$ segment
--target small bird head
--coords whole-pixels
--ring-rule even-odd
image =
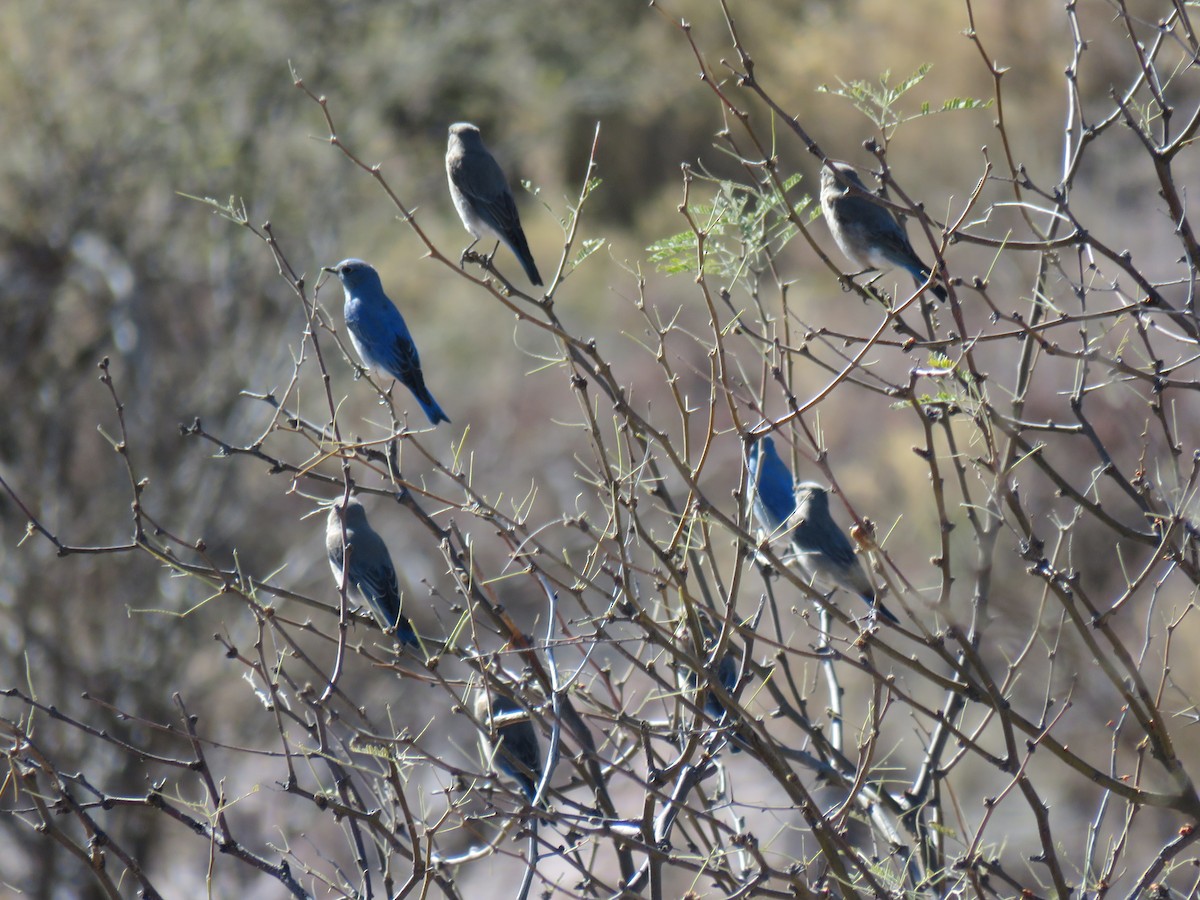
[[[362,260],[353,258],[347,258],[333,266],[323,266],[323,271],[329,272],[337,276],[346,290],[352,290],[359,287],[380,286],[380,280],[377,271],[369,264]]]
[[[769,436],[764,436],[756,443],[754,449],[765,457],[769,458],[773,457],[778,459],[778,454],[775,447],[775,443],[773,437]]]
[[[344,504],[340,498],[331,504],[329,514],[329,522],[333,525],[340,527],[341,520],[344,518],[347,527],[352,528],[366,523],[366,514],[363,506],[356,496],[352,496]]]
[[[528,720],[528,715],[520,705],[510,698],[496,691],[489,691],[481,687],[477,692],[474,705],[474,712],[477,718],[483,723],[494,729],[513,721]]]
[[[482,145],[482,140],[480,130],[476,125],[468,122],[453,123],[449,128],[449,139],[452,144],[456,138],[467,145],[478,144]]]
[[[852,185],[865,192],[869,192],[855,168],[846,162],[840,161],[831,161],[829,166],[823,166],[821,170],[821,193],[848,194],[847,185]]]
[[[819,483],[813,482],[804,482],[796,485],[795,492],[796,508],[794,516],[797,520],[807,520],[814,516],[829,517],[829,508],[828,489]]]

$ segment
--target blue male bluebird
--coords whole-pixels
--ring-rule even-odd
[[[916,254],[905,232],[890,210],[876,202],[853,167],[846,162],[834,161],[821,169],[821,185],[820,202],[822,211],[837,245],[852,264],[863,270],[901,268],[908,272],[919,286],[925,283],[931,271]],[[934,283],[930,289],[942,301],[948,296],[943,285]]]
[[[530,803],[535,800],[538,781],[542,776],[542,763],[539,739],[526,709],[510,698],[481,686],[477,691],[474,707],[474,715],[491,733],[479,736],[483,752],[490,765],[498,772],[512,778]]]
[[[878,601],[875,590],[870,581],[846,534],[834,522],[830,514],[828,490],[817,483],[805,482],[797,485],[795,491],[796,508],[786,525],[791,529],[790,539],[795,561],[810,581],[830,587],[839,587],[859,596],[891,622],[898,623],[898,619]]]
[[[498,163],[484,144],[477,126],[464,122],[450,125],[446,163],[450,192],[455,207],[465,227],[475,239],[464,252],[464,256],[486,233],[502,242],[514,253],[532,284],[540,287],[543,283],[535,264],[519,219],[518,211],[507,180]]]
[[[772,437],[766,435],[751,446],[748,457],[749,482],[753,490],[754,512],[761,528],[772,534],[778,533],[795,508],[794,478],[777,451]]]
[[[738,651],[731,647],[717,663],[713,672],[727,693],[732,693],[737,685],[740,663]],[[702,701],[704,711],[714,722],[721,723],[725,717],[727,711],[716,694],[705,689]],[[693,693],[700,687],[701,681],[696,672],[686,667],[680,667],[677,671],[677,682],[680,688]],[[715,637],[705,628],[706,643],[715,643]],[[701,702],[699,697],[696,702]]]
[[[412,393],[433,425],[450,421],[425,385],[418,351],[403,317],[384,291],[377,271],[364,261],[350,258],[324,270],[337,275],[344,289],[344,315],[351,342],[366,368],[385,372],[406,386]]]
[[[348,570],[344,575],[347,592],[356,603],[369,607],[382,628],[394,631],[397,639],[404,644],[417,647],[419,643],[410,621],[401,614],[396,572],[386,544],[369,523],[363,506],[357,498],[351,497],[344,507],[340,501],[331,506],[327,519],[326,546],[329,562],[339,588],[343,582],[343,569],[348,556]]]

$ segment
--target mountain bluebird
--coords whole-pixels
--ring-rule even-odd
[[[713,672],[726,692],[732,694],[737,684],[740,665],[739,653],[731,646],[717,664]],[[696,702],[703,707],[705,714],[717,723],[723,722],[727,711],[714,692],[705,690],[702,698],[697,697]],[[701,685],[701,680],[696,673],[689,668],[681,666],[677,671],[677,683],[682,690],[694,693]],[[705,628],[706,644],[716,644],[716,638]]]
[[[464,254],[487,233],[505,244],[516,256],[531,283],[538,286],[543,284],[535,264],[519,219],[518,211],[506,178],[495,159],[483,143],[478,127],[469,123],[457,123],[450,126],[446,162],[446,166],[452,200],[465,227],[475,239]]]
[[[739,655],[731,648],[721,659],[717,665],[716,673],[721,685],[727,693],[732,694],[737,684],[740,665]],[[719,721],[726,711],[715,694],[709,691],[705,703],[705,710],[707,714]]]
[[[331,267],[324,267],[324,271],[336,274],[345,290],[344,316],[353,346],[366,368],[385,372],[406,386],[413,394],[432,424],[450,421],[426,387],[416,346],[401,314],[383,290],[379,276],[374,268],[362,260],[346,259]]]
[[[407,645],[417,647],[419,643],[409,620],[401,614],[396,573],[385,542],[368,522],[364,508],[359,500],[352,497],[343,508],[340,501],[331,507],[327,518],[326,549],[335,580],[339,587],[343,584],[343,565],[348,554],[349,560],[345,581],[347,593],[356,603],[369,607],[382,628],[394,631],[398,640]]]
[[[830,516],[828,490],[817,483],[805,482],[797,485],[795,491],[796,508],[787,524],[792,530],[790,537],[795,560],[810,581],[833,587],[839,587],[858,595],[891,622],[898,623],[898,619],[877,600],[876,593],[846,534],[839,529]]]
[[[511,699],[497,692],[480,687],[477,692],[474,708],[475,717],[491,732],[488,736],[481,734],[480,739],[485,758],[496,771],[515,780],[528,801],[532,803],[536,796],[538,780],[542,777],[542,763],[539,738],[527,710]]]
[[[795,508],[794,480],[791,473],[777,452],[773,438],[766,435],[750,447],[748,458],[749,482],[753,490],[754,512],[761,528],[772,534],[778,533]]]
[[[836,161],[821,169],[821,187],[820,200],[822,211],[837,245],[852,264],[863,270],[901,268],[908,272],[919,286],[925,283],[931,271],[915,253],[903,229],[890,210],[875,201],[854,168],[847,163]],[[930,289],[941,301],[946,299],[946,290],[941,284],[933,284]]]

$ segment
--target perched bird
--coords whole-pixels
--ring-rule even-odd
[[[528,712],[513,700],[495,691],[489,691],[482,686],[477,690],[474,708],[475,717],[488,728],[490,735],[480,735],[480,742],[487,763],[498,772],[515,780],[528,801],[532,803],[536,797],[538,780],[542,777],[542,763],[539,739]]]
[[[484,144],[477,126],[466,122],[450,125],[446,162],[450,192],[455,207],[465,227],[476,240],[464,251],[464,255],[486,234],[504,243],[516,256],[531,283],[538,286],[543,284],[535,264],[519,219],[518,211],[507,180],[498,163]]]
[[[891,622],[898,623],[898,619],[878,601],[873,587],[847,536],[834,522],[830,514],[828,490],[817,483],[805,482],[797,485],[795,491],[796,508],[787,523],[794,559],[810,581],[831,587],[842,588],[859,596]]]
[[[390,375],[410,390],[433,425],[450,421],[426,387],[417,349],[403,317],[384,291],[378,274],[372,266],[361,260],[350,258],[323,270],[337,275],[344,289],[344,315],[351,342],[366,368],[381,371]]]
[[[738,652],[731,649],[726,652],[717,665],[716,673],[721,685],[727,693],[732,693],[737,685],[740,663]],[[726,710],[714,694],[710,691],[705,698],[705,712],[718,721],[724,717]]]
[[[749,450],[748,458],[749,482],[753,490],[754,512],[761,528],[770,533],[778,533],[795,508],[794,480],[791,473],[777,452],[773,438],[766,436],[754,443]]]
[[[382,628],[394,631],[397,639],[404,644],[416,647],[420,644],[409,620],[401,614],[396,572],[385,542],[368,522],[364,508],[358,499],[351,497],[344,506],[340,501],[331,506],[327,519],[326,547],[331,568],[339,589],[343,582],[343,568],[348,557],[348,570],[345,574],[346,591],[357,603],[369,607]]]
[[[740,653],[731,646],[715,665],[715,669],[711,670],[727,693],[732,694],[737,685],[740,666]],[[706,715],[719,725],[724,723],[727,711],[714,692],[704,689],[702,697],[696,697],[697,704],[701,705]],[[680,689],[689,693],[697,691],[701,686],[703,680],[690,668],[681,665],[676,671],[676,679]],[[706,644],[715,644],[717,638],[705,627]],[[735,745],[734,752],[738,752],[739,748]]]
[[[852,264],[863,270],[901,268],[908,272],[920,287],[929,278],[930,270],[915,253],[904,230],[890,211],[875,200],[854,168],[846,162],[835,161],[821,170],[820,202],[822,211],[837,245]],[[933,284],[930,289],[942,301],[948,296],[943,285]]]

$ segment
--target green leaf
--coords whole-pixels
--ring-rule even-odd
[[[911,89],[921,82],[932,68],[932,64],[926,63],[919,67],[915,73],[903,82],[895,89],[894,93],[897,98]],[[886,72],[881,81],[885,88],[887,76],[891,74]]]
[[[580,249],[576,256],[572,262],[572,267],[577,267],[586,259],[605,246],[607,240],[600,238],[596,239],[586,239],[581,242]]]
[[[982,100],[975,98],[951,98],[943,101],[942,111],[950,111],[972,109],[985,109],[990,108],[993,104],[992,99]]]
[[[893,87],[890,83],[892,73],[887,69],[879,76],[877,85],[864,81],[839,82],[839,88],[832,88],[827,84],[818,85],[817,92],[830,94],[847,99],[875,125],[889,139],[897,127],[907,121],[934,113],[989,108],[993,101],[958,97],[944,100],[939,109],[927,101],[920,103],[912,114],[900,109],[900,102],[904,95],[921,83],[932,68],[931,64],[923,64],[912,74]]]
[[[649,260],[658,270],[667,274],[694,273],[696,269],[697,244],[695,234],[689,230],[656,242],[648,247]]]

